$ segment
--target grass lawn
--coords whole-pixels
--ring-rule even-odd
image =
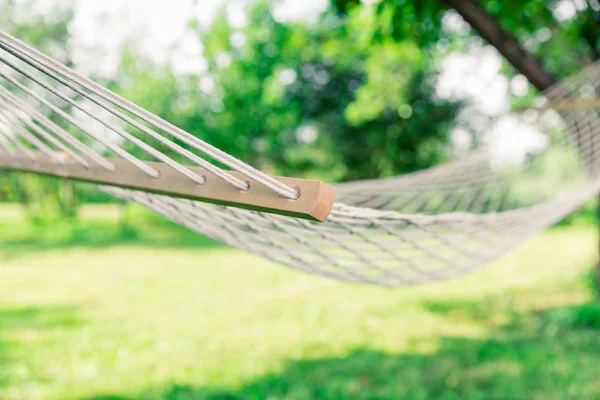
[[[600,399],[600,308],[594,305],[587,278],[596,259],[597,235],[593,226],[559,227],[543,233],[497,263],[460,279],[426,286],[394,290],[343,283],[295,272],[188,232],[134,209],[128,229],[118,226],[119,209],[103,206],[85,207],[80,223],[32,227],[25,222],[17,206],[0,206],[0,399],[146,400],[253,399]]]

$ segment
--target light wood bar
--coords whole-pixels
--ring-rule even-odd
[[[248,191],[241,191],[200,167],[187,167],[197,174],[205,176],[206,182],[200,185],[165,164],[156,162],[145,162],[161,174],[157,179],[151,177],[126,160],[114,158],[106,158],[116,166],[116,170],[112,172],[92,163],[91,168],[85,168],[64,153],[64,163],[60,164],[44,153],[34,151],[35,162],[21,152],[10,155],[4,152],[0,156],[0,170],[16,170],[88,182],[108,185],[218,204],[324,222],[332,209],[335,197],[334,189],[322,181],[283,177],[274,177],[279,181],[300,191],[300,196],[296,201],[282,197],[261,184],[233,171],[227,172],[251,185]]]
[[[600,108],[600,98],[592,97],[594,98],[580,98],[560,99],[546,102],[540,105],[536,105],[532,104],[514,108],[513,111],[522,112],[529,110],[537,110],[542,111],[546,110],[565,111],[575,111]]]

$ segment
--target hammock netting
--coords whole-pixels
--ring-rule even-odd
[[[455,277],[487,264],[575,210],[600,190],[600,168],[599,103],[595,99],[600,83],[600,66],[593,65],[541,94],[534,109],[509,114],[517,123],[516,139],[508,145],[485,142],[453,162],[399,177],[335,184],[336,203],[324,223],[106,185],[97,187],[118,198],[138,203],[192,230],[295,269],[342,280],[390,286],[419,284]],[[137,169],[151,176],[156,171],[131,154],[135,147],[201,185],[206,178],[185,168],[189,164],[206,168],[208,173],[244,191],[245,183],[205,160],[206,156],[263,184],[276,195],[291,198],[299,196],[295,190],[207,144],[122,98],[8,35],[0,32],[0,81],[0,158],[35,156],[35,150],[56,158],[67,157],[83,166],[95,164],[111,171],[114,158],[125,159]]]

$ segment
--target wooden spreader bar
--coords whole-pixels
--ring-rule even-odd
[[[336,192],[328,185],[320,181],[283,177],[274,177],[279,181],[300,191],[300,197],[295,201],[280,196],[261,184],[250,179],[237,172],[227,171],[234,176],[250,184],[249,191],[242,191],[199,167],[187,167],[198,175],[204,175],[207,181],[201,185],[164,164],[156,162],[145,162],[161,174],[158,178],[151,177],[126,160],[114,158],[106,159],[115,165],[116,170],[111,172],[98,165],[90,163],[90,168],[86,168],[64,154],[64,162],[60,164],[44,153],[31,151],[34,160],[28,158],[24,153],[19,151],[11,155],[0,154],[0,170],[16,170],[131,189],[218,204],[324,222],[332,209]]]
[[[529,105],[521,107],[515,107],[514,111],[522,112],[529,110],[538,110],[542,111],[544,110],[567,111],[574,111],[600,108],[600,98],[592,97],[594,98],[575,98],[559,99],[547,102],[544,104],[539,106],[533,105]]]

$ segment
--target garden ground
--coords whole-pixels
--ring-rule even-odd
[[[35,225],[28,223],[16,205],[0,206],[0,399],[120,400],[273,399],[589,399],[600,398],[600,309],[593,299],[589,276],[597,256],[597,233],[592,225],[580,224],[552,228],[496,263],[462,278],[420,287],[388,289],[339,282],[296,272],[176,227],[135,207],[130,210],[127,224],[122,223],[118,206],[85,206],[78,222]]]

